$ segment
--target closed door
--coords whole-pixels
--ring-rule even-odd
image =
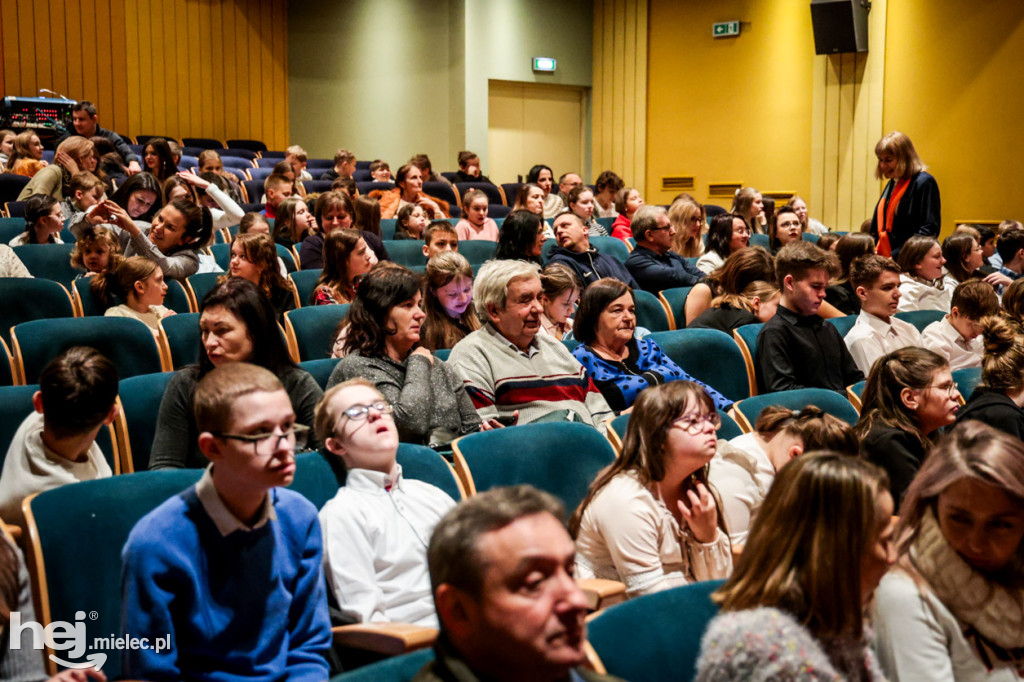
[[[539,163],[551,167],[556,181],[561,174],[568,172],[583,174],[585,170],[585,92],[584,88],[491,80],[489,84],[489,177],[496,182],[513,182],[522,174],[524,182],[530,167]]]

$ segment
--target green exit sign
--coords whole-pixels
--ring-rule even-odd
[[[732,21],[728,22],[713,23],[713,38],[732,37],[740,35],[740,21]]]

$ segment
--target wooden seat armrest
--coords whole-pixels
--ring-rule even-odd
[[[595,611],[623,602],[627,599],[625,584],[618,581],[593,578],[595,579],[578,579],[577,583],[584,592],[587,598],[590,610]]]
[[[369,651],[389,656],[394,656],[432,646],[438,635],[438,629],[404,623],[363,623],[332,627],[334,645]]]

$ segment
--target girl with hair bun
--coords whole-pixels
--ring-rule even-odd
[[[140,320],[148,326],[155,335],[159,335],[159,321],[176,313],[162,306],[168,289],[162,271],[155,262],[139,256],[134,256],[120,261],[116,268],[108,272],[102,272],[93,277],[90,286],[92,293],[105,309],[104,316],[115,317],[128,317]],[[114,306],[115,295],[121,303]]]
[[[1012,323],[998,315],[982,318],[981,323],[985,351],[982,362],[982,382],[975,390],[957,416],[957,423],[972,419],[978,420],[1020,439],[1024,439],[1024,368],[1024,339]]]
[[[741,546],[746,542],[748,531],[778,472],[792,460],[806,452],[826,450],[856,457],[859,447],[850,425],[815,406],[808,406],[797,412],[778,405],[765,407],[756,420],[753,431],[733,439],[719,448],[718,455],[711,463],[708,477],[723,498],[723,513],[732,544]]]
[[[957,682],[1012,682],[1024,679],[1024,445],[1020,440],[975,420],[959,424],[934,448],[909,489],[896,530],[896,566],[881,580],[873,607],[874,645],[883,670],[891,681],[939,680]]]

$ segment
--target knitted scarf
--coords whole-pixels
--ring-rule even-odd
[[[1024,590],[1006,588],[992,582],[969,565],[946,541],[932,510],[928,509],[923,516],[919,533],[911,549],[910,557],[914,566],[937,597],[964,626],[964,634],[974,645],[982,661],[991,669],[993,660],[1010,661],[1018,668],[1024,665]]]

